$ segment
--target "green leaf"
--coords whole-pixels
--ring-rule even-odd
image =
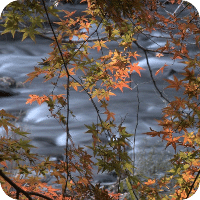
[[[35,30],[35,27],[27,27],[29,28],[25,28],[20,31],[23,32],[24,32],[22,39],[23,42],[25,38],[26,39],[28,36],[35,42],[36,42],[35,39],[35,34],[41,34],[39,32]]]
[[[124,171],[126,168],[132,175],[133,173],[133,165],[130,163],[126,162],[124,166],[123,167]]]
[[[128,179],[129,178],[124,179],[126,180],[126,184],[128,188],[129,193],[131,197],[131,200],[135,200],[135,197],[133,193],[131,185]]]

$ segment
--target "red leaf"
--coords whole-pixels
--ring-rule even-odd
[[[174,80],[173,82],[173,80],[165,79],[169,84],[170,82],[170,85],[165,88],[175,88],[177,92],[179,90],[181,85],[182,85],[182,80],[179,81],[177,77],[174,75],[173,74]]]

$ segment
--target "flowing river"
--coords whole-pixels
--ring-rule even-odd
[[[165,144],[158,138],[152,138],[141,133],[150,132],[150,127],[155,130],[162,129],[157,124],[156,119],[161,119],[162,115],[162,109],[166,104],[165,100],[161,98],[152,81],[143,51],[134,46],[134,50],[143,57],[138,58],[139,65],[146,70],[141,71],[141,78],[135,71],[131,76],[132,81],[131,86],[132,90],[125,88],[123,93],[119,90],[115,91],[116,96],[112,96],[109,104],[112,112],[115,112],[116,120],[118,124],[124,119],[123,125],[127,127],[128,132],[134,134],[137,123],[136,137],[136,162],[141,158],[137,154],[143,151],[147,152],[151,151],[153,147],[156,147],[155,155],[159,156],[164,152]],[[49,155],[53,159],[62,159],[64,151],[66,136],[65,131],[57,121],[51,117],[50,113],[46,104],[39,105],[35,103],[31,104],[26,104],[29,94],[46,95],[50,94],[53,88],[50,81],[44,83],[43,77],[39,76],[30,83],[26,83],[25,87],[17,88],[13,88],[12,91],[19,94],[11,97],[4,97],[0,98],[0,108],[5,110],[20,117],[16,124],[20,126],[26,131],[31,133],[32,144],[38,147],[34,152],[44,155]],[[21,42],[22,35],[17,33],[14,40],[10,34],[0,36],[0,76],[8,76],[13,78],[18,82],[24,82],[27,78],[27,74],[33,71],[35,66],[42,61],[41,58],[45,58],[52,49],[48,46],[53,42],[40,36],[36,36],[36,44],[29,38]],[[69,122],[70,133],[75,144],[79,144],[80,146],[91,145],[92,142],[91,135],[85,133],[86,129],[85,124],[89,125],[96,122],[97,116],[94,108],[88,96],[83,92],[77,92],[70,90],[70,108],[76,117],[74,119],[71,115]],[[156,58],[155,53],[148,53],[150,65],[158,88],[160,89],[169,100],[173,100],[174,95],[182,95],[173,89],[163,90],[169,84],[163,79],[172,79],[173,74],[180,78],[180,72],[183,72],[184,65],[176,61],[175,62],[170,59],[171,55],[166,55],[160,58]],[[143,35],[139,37],[139,44],[147,48],[156,49],[164,44],[166,40],[158,37],[165,36],[158,32],[153,32],[152,41]],[[117,179],[113,176],[106,174],[104,175],[96,175],[95,180],[99,182],[112,182]],[[74,8],[78,10],[78,15],[85,5],[81,6],[65,5],[69,10]],[[164,73],[159,73],[156,77],[154,73],[166,63],[170,65],[165,68]],[[112,50],[118,48],[115,42],[105,43]],[[98,53],[94,51],[89,52],[94,59],[98,57]],[[65,93],[61,87],[57,87],[55,93]],[[139,104],[138,121],[137,120],[137,114],[138,102]],[[130,149],[129,153],[131,157],[134,151]],[[170,146],[166,151],[173,152]],[[196,50],[192,48],[190,50],[191,54]],[[109,51],[106,48],[105,54]],[[102,34],[100,29],[99,34]]]

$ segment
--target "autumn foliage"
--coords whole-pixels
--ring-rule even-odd
[[[44,0],[38,1],[34,0],[30,1],[21,0],[10,3],[4,16],[4,34],[11,32],[14,38],[16,32],[23,32],[22,41],[29,37],[36,42],[35,35],[42,35],[43,22],[47,21],[52,29],[53,36],[51,46],[52,50],[44,60],[41,66],[35,66],[34,71],[29,74],[26,82],[30,82],[42,74],[45,81],[52,81],[52,94],[40,96],[30,93],[27,105],[36,102],[40,104],[47,103],[52,115],[65,127],[67,137],[65,155],[65,160],[58,163],[47,159],[43,160],[37,155],[30,153],[31,144],[27,133],[14,126],[11,119],[15,117],[2,110],[0,112],[0,125],[6,130],[7,136],[0,139],[1,157],[0,181],[3,188],[10,197],[21,199],[90,199],[103,200],[120,199],[125,184],[128,189],[130,199],[149,199],[154,200],[165,199],[184,199],[194,194],[200,181],[199,175],[200,119],[199,93],[200,79],[198,72],[200,65],[199,56],[200,58],[199,47],[200,33],[197,12],[191,11],[192,7],[189,3],[184,3],[180,0],[169,0],[165,2],[154,0],[111,0],[81,0],[82,3],[87,2],[89,8],[79,17],[72,17],[76,13],[65,10],[59,11],[65,13],[64,18],[59,18],[57,9],[53,5],[48,7]],[[108,108],[111,95],[114,100],[117,89],[123,93],[124,88],[132,89],[130,77],[132,73],[137,73],[141,78],[143,70],[148,70],[156,90],[162,99],[167,103],[163,110],[163,119],[158,121],[158,126],[163,127],[161,131],[151,129],[145,134],[155,137],[159,137],[166,142],[166,148],[171,145],[174,149],[174,157],[170,162],[174,165],[168,174],[158,179],[148,179],[144,181],[134,174],[133,160],[129,156],[126,149],[131,147],[129,141],[135,136],[126,131],[126,127],[115,122],[116,114]],[[86,124],[87,134],[91,134],[93,141],[92,145],[87,147],[92,150],[93,155],[88,154],[86,149],[76,145],[70,135],[69,115],[72,114],[70,108],[70,90],[86,93],[90,102],[96,112],[97,120]],[[170,102],[159,89],[154,78],[161,73],[168,67],[167,63],[153,74],[148,55],[150,53],[154,53],[157,59],[170,54],[172,62],[176,60],[184,64],[184,78],[180,79],[174,75],[172,79],[166,79],[168,85],[165,89],[180,91],[183,95],[182,97],[176,96]],[[98,173],[115,171],[118,177],[118,191],[113,193],[93,183],[93,169],[96,164],[98,168]],[[167,33],[165,44],[156,49],[146,48],[139,43],[138,36],[142,34],[152,41],[152,33],[157,31]],[[56,183],[62,184],[62,190],[56,189],[40,180],[49,172],[56,178]],[[167,12],[164,16],[158,11],[165,8],[166,3],[174,4],[176,8],[182,8],[173,13]],[[142,68],[139,61],[140,54],[133,49],[136,45],[145,55],[147,69]],[[63,86],[63,94],[56,94],[53,89],[61,78],[65,80]],[[17,173],[15,177],[7,171],[8,163],[16,162]],[[54,23],[58,27],[55,31],[49,18],[49,14],[56,16],[60,21]],[[109,42],[115,42],[119,48],[113,50],[109,50]],[[98,55],[97,60],[90,56],[90,51],[96,51]],[[65,111],[66,115],[54,108],[58,105]],[[105,143],[100,138],[103,133],[109,140]],[[182,10],[187,10],[188,15],[180,18]],[[9,136],[10,131],[17,135],[16,140]],[[190,45],[195,48],[195,52],[190,53],[188,49]],[[105,31],[103,35],[97,34],[100,28]],[[75,171],[79,173],[75,179],[72,175]],[[92,26],[96,28],[94,32],[89,32]],[[176,151],[181,146],[184,151]],[[173,180],[173,188],[168,187]],[[92,158],[96,157],[96,163]],[[162,192],[168,190],[167,194]],[[26,21],[23,16],[27,16]],[[96,33],[96,38],[92,37]],[[72,39],[76,36],[77,40]]]

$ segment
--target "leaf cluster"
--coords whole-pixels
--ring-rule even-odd
[[[157,11],[165,6],[157,1],[99,0],[87,0],[88,8],[81,17],[73,17],[74,13],[64,10],[64,18],[60,18],[56,32],[53,29],[50,21],[48,21],[54,36],[51,46],[52,50],[47,58],[29,74],[26,82],[31,81],[43,74],[44,81],[52,81],[53,88],[58,87],[58,82],[63,80],[61,86],[65,94],[56,94],[53,89],[51,94],[44,94],[40,96],[32,93],[26,103],[32,104],[35,100],[39,105],[46,102],[53,117],[59,120],[60,124],[66,127],[66,142],[65,159],[58,162],[53,162],[48,159],[38,160],[39,156],[31,153],[32,146],[28,137],[28,133],[22,131],[11,123],[9,118],[15,118],[1,109],[0,113],[0,125],[6,130],[6,137],[2,136],[0,142],[1,153],[0,158],[1,167],[0,176],[4,190],[11,196],[20,199],[106,199],[119,199],[126,184],[130,199],[182,199],[188,197],[196,191],[200,180],[198,176],[199,168],[199,152],[200,138],[199,123],[200,111],[199,106],[200,80],[199,75],[194,73],[199,70],[200,64],[198,60],[199,54],[191,55],[187,46],[188,38],[194,34],[195,47],[199,49],[199,30],[196,23],[197,15],[192,12],[182,20],[177,15],[168,13],[167,17]],[[116,122],[118,116],[109,109],[110,99],[116,96],[115,92],[118,88],[122,93],[125,88],[131,89],[130,75],[136,72],[141,78],[143,69],[140,65],[139,54],[133,47],[135,45],[144,53],[148,69],[156,90],[168,103],[163,109],[163,118],[157,122],[162,128],[161,132],[151,129],[145,134],[155,137],[159,137],[166,142],[166,148],[172,146],[175,151],[174,157],[170,162],[174,165],[167,175],[156,180],[150,178],[144,181],[136,176],[134,171],[135,165],[127,151],[130,147],[130,138],[136,135],[127,132],[122,120],[120,124]],[[52,14],[58,17],[57,10],[52,6],[46,7],[44,0],[40,1],[33,0],[31,1],[15,1],[9,5],[5,14],[4,28],[3,34],[10,32],[14,38],[16,31],[23,32],[22,41],[29,36],[35,42],[35,35],[40,34],[46,15]],[[93,156],[88,153],[86,147],[76,146],[70,133],[69,115],[74,113],[70,109],[70,92],[73,88],[77,92],[85,92],[95,110],[97,117],[97,122],[88,122],[86,133],[91,134],[92,145],[87,147],[92,150]],[[166,79],[169,84],[166,88],[174,89],[178,91],[183,91],[183,97],[175,96],[173,101],[167,100],[159,90],[154,79],[148,56],[148,52],[154,52],[158,58],[166,54],[172,55],[171,60],[180,59],[185,66],[182,80],[173,75],[173,80]],[[93,182],[93,170],[96,166],[98,173],[105,172],[109,173],[114,171],[118,177],[118,190],[112,193]],[[155,50],[144,47],[139,43],[138,37],[142,34],[153,39],[152,32],[158,30],[169,35],[164,45]],[[48,174],[56,179],[55,183],[61,185],[61,190],[54,188],[41,181]],[[16,162],[18,173],[16,177],[11,177],[7,170],[7,162]],[[168,195],[162,193],[172,181],[174,181],[172,193]],[[104,53],[109,47],[111,40],[118,47]],[[162,72],[168,65],[166,64],[156,71],[155,76]],[[9,136],[9,130],[20,138],[14,139]],[[90,57],[91,51],[97,53],[97,58]],[[171,4],[177,3],[183,5],[180,0],[176,1],[170,0]],[[94,33],[90,32],[91,27],[96,27]],[[104,35],[99,35],[100,28],[104,31]],[[101,136],[106,136],[106,141],[101,140]],[[176,152],[181,145],[183,151]],[[189,4],[186,8],[190,10]]]

